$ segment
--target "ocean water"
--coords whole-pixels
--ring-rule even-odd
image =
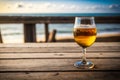
[[[2,36],[4,43],[21,43],[25,42],[22,40],[24,39],[23,32],[23,24],[0,24],[0,28],[1,30]],[[49,32],[50,32],[54,29],[58,30],[57,31],[57,33],[56,37],[73,37],[73,32],[72,34],[73,29],[73,25],[75,24],[49,24]],[[120,24],[109,24],[105,23],[107,24],[96,24],[98,34],[96,35],[103,35],[108,34],[119,33],[120,35]],[[36,24],[36,28],[37,38],[38,41],[43,41],[45,36],[44,33],[44,24]]]
[[[0,16],[120,16],[120,13],[0,13]]]

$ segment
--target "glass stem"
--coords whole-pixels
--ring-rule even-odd
[[[83,48],[83,49],[82,53],[83,51],[82,62],[84,64],[86,64],[87,60],[86,62],[86,48]]]

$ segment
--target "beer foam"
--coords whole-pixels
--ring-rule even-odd
[[[83,24],[74,26],[74,28],[96,28],[96,26],[94,25],[81,25]]]

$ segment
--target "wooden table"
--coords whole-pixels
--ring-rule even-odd
[[[95,68],[93,69],[78,69],[73,66],[73,63],[81,59],[82,54],[81,49],[76,43],[34,43],[14,44],[0,44],[0,80],[120,80],[120,42],[97,42],[87,49],[87,59],[95,63]]]

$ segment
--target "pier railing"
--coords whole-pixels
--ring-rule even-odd
[[[24,25],[24,29],[23,27],[24,31],[24,42],[36,42],[36,28],[35,24],[39,23],[43,23],[45,28],[45,42],[48,42],[49,34],[49,28],[48,28],[50,23],[53,24],[60,23],[64,24],[62,23],[74,23],[74,21],[75,17],[46,17],[30,16],[0,16],[0,24],[4,24],[2,23],[6,24],[11,23],[16,23],[14,24],[19,23],[23,23]],[[95,22],[98,23],[120,23],[120,17],[118,16],[114,16],[116,17],[95,17]],[[0,35],[0,42],[2,42],[1,33]]]

